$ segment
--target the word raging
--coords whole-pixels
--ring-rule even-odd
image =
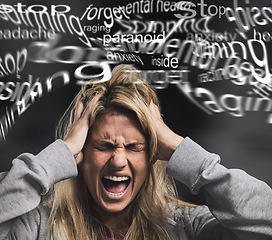
[[[217,114],[221,113],[226,112],[233,116],[237,117],[241,117],[245,116],[245,113],[251,111],[253,112],[260,111],[270,112],[268,119],[269,124],[270,118],[272,110],[272,99],[265,97],[242,96],[231,94],[224,94],[220,96],[216,96],[213,92],[205,88],[198,87],[194,88],[188,83],[182,83],[177,85],[178,89],[193,103],[208,114]]]

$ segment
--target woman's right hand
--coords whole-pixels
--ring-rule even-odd
[[[72,124],[72,126],[69,132],[64,139],[64,141],[67,145],[75,158],[77,164],[79,164],[83,159],[83,155],[82,150],[84,146],[88,133],[88,132],[90,125],[90,114],[94,104],[101,96],[102,95],[96,95],[91,101],[88,105],[84,111],[84,108],[83,103],[80,101],[77,106],[71,120]]]

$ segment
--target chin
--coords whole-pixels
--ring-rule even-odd
[[[108,204],[106,205],[105,205],[101,208],[105,209],[103,210],[109,213],[116,213],[121,212],[125,209],[127,208],[127,204]]]

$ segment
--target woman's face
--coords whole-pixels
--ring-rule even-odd
[[[116,213],[125,209],[133,200],[143,184],[148,172],[147,161],[147,141],[142,133],[138,122],[135,116],[130,113],[117,112],[115,111],[110,113],[105,113],[98,116],[87,138],[84,149],[83,175],[90,193],[92,197],[99,206],[103,210],[109,213]]]

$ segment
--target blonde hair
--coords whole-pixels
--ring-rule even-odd
[[[57,131],[57,138],[64,138],[69,131],[71,126],[71,120],[77,104],[81,101],[85,107],[98,94],[102,95],[95,103],[90,115],[90,127],[92,127],[99,113],[106,111],[123,109],[133,112],[136,116],[141,126],[143,133],[148,141],[149,152],[148,175],[137,196],[128,207],[130,213],[127,220],[130,225],[127,233],[124,239],[147,240],[165,240],[170,239],[167,229],[167,207],[168,203],[176,203],[183,207],[183,202],[179,201],[176,194],[176,190],[172,179],[165,174],[165,162],[158,161],[154,164],[156,160],[157,144],[157,139],[156,132],[152,124],[152,120],[147,113],[147,107],[152,101],[159,107],[159,101],[155,92],[137,69],[129,65],[119,65],[113,69],[111,78],[106,82],[89,85],[84,86],[75,98],[60,121]],[[94,240],[98,239],[107,227],[105,226],[97,219],[92,198],[89,193],[81,172],[78,176],[55,184],[54,188],[50,195],[51,196],[50,235],[60,239],[79,240],[90,239]]]

